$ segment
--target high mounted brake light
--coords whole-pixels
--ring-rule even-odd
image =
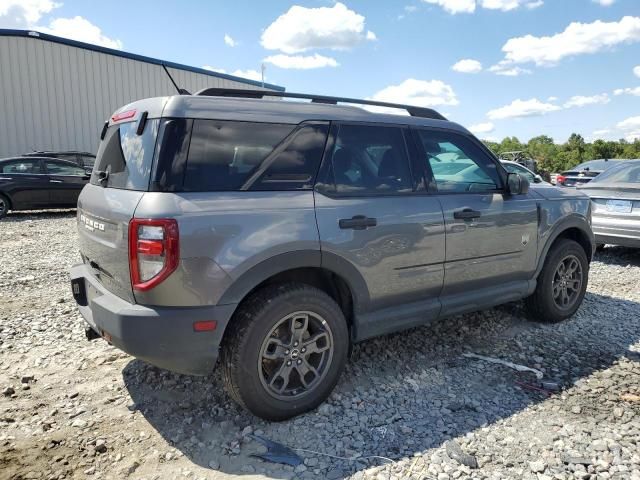
[[[136,114],[136,110],[134,109],[135,110],[130,110],[122,112],[116,114],[111,117],[112,122],[118,122],[122,120],[129,119],[133,118]]]
[[[163,281],[177,268],[179,261],[179,234],[178,225],[175,219],[143,219],[133,218],[129,224],[129,256],[131,283],[134,290],[146,291],[151,289]]]

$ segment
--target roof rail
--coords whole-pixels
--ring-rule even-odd
[[[441,120],[448,120],[438,112],[430,108],[360,99],[307,94],[276,91],[220,88],[211,87],[203,89],[195,93],[195,95],[202,96],[232,97],[261,99],[264,97],[277,97],[288,98],[309,99],[313,103],[331,104],[344,103],[402,109],[407,111],[411,116]]]

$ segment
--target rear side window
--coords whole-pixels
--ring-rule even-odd
[[[40,173],[40,167],[39,160],[25,159],[19,159],[21,160],[7,161],[9,162],[0,163],[0,173],[9,174],[36,174]]]
[[[273,156],[265,161],[257,173],[257,181],[251,185],[252,190],[296,190],[311,189],[321,161],[328,133],[328,124],[321,125],[306,125],[296,131],[280,152],[274,152]]]
[[[341,194],[364,195],[376,194],[383,195],[413,192],[412,176],[403,133],[399,127],[355,125],[341,125],[338,132],[331,158],[336,192]]]
[[[239,190],[245,183],[259,168],[262,163],[278,144],[282,142],[294,128],[292,125],[210,120],[194,120],[186,166],[183,191],[224,191]]]
[[[109,128],[99,148],[91,180],[91,184],[120,189],[143,191],[148,190],[150,173],[159,123],[158,119],[148,120],[141,135],[137,135],[136,131],[138,122],[130,122],[114,125]],[[97,172],[104,172],[108,174],[106,182],[100,183]]]

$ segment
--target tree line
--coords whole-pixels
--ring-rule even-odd
[[[597,159],[613,159],[617,158],[630,159],[640,159],[640,139],[635,139],[632,143],[622,139],[615,141],[609,141],[598,139],[591,143],[587,143],[581,135],[573,133],[564,144],[556,144],[552,138],[546,135],[542,135],[531,138],[527,143],[521,143],[517,137],[506,137],[500,142],[482,141],[497,155],[507,152],[520,151],[537,161],[538,169],[550,172],[560,172],[568,170],[585,161]]]

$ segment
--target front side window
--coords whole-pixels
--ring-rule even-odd
[[[341,125],[337,135],[331,158],[335,191],[342,194],[353,194],[357,195],[368,194],[392,194],[407,193],[412,191],[412,177],[406,150],[403,132],[399,127],[355,125]]]
[[[72,176],[85,176],[86,174],[84,169],[75,165],[64,162],[54,161],[49,161],[45,161],[45,165],[47,173],[51,175]]]
[[[35,174],[40,173],[40,166],[38,160],[26,159],[21,159],[19,160],[9,161],[0,164],[0,173],[9,174]]]
[[[497,191],[501,189],[501,180],[494,161],[469,139],[464,136],[450,132],[421,129],[417,131],[426,156],[425,160],[431,170],[439,192],[448,193],[481,192]]]
[[[295,126],[284,124],[274,124],[232,121],[204,120],[194,120],[183,185],[184,191],[226,191],[239,190],[252,174],[256,172],[265,159],[289,134]]]
[[[91,184],[114,188],[142,191],[148,190],[150,173],[159,123],[158,119],[148,120],[141,135],[136,134],[138,122],[130,122],[113,125],[107,130],[104,140],[100,144],[91,180]],[[101,183],[98,175],[99,171],[106,174],[106,181]]]

